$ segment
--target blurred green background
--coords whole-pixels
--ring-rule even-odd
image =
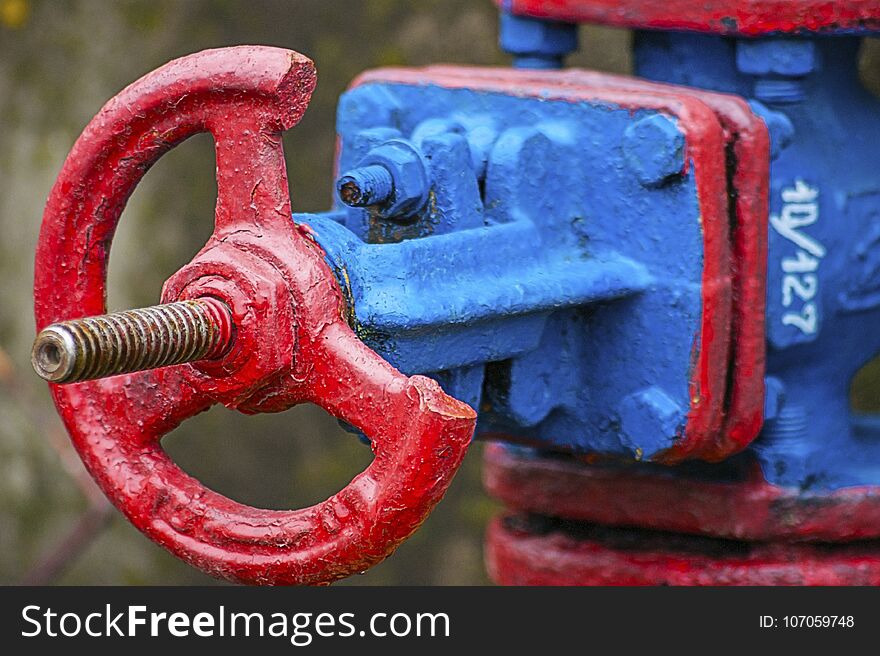
[[[127,84],[171,59],[206,48],[247,43],[269,44],[296,49],[316,60],[320,81],[306,118],[284,138],[295,211],[320,211],[330,206],[336,100],[352,78],[365,69],[386,65],[423,65],[432,63],[507,64],[497,47],[497,12],[489,0],[0,0],[0,583],[41,580],[71,584],[199,584],[213,581],[152,545],[115,512],[106,510],[68,444],[44,385],[31,372],[28,353],[34,333],[31,290],[33,253],[44,201],[72,143],[104,102]],[[276,416],[245,417],[219,407],[187,422],[162,442],[181,466],[209,486],[239,501],[267,508],[300,507],[320,500],[337,490],[370,461],[370,451],[317,408],[303,407]],[[211,231],[215,190],[211,139],[202,135],[173,150],[151,170],[130,201],[113,245],[110,272],[110,308],[120,309],[157,303],[163,280],[197,251]],[[418,533],[385,563],[344,584],[486,584],[481,554],[484,525],[497,509],[480,488],[480,445],[475,445],[446,499]],[[627,31],[582,27],[582,49],[572,64],[616,72],[630,71]],[[879,61],[877,42],[872,42],[866,56]],[[59,558],[53,565],[40,562],[53,553]],[[880,89],[876,64],[872,84]]]

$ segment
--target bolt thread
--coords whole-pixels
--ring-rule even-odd
[[[35,340],[32,356],[33,367],[41,377],[56,383],[70,383],[218,357],[227,351],[232,341],[232,320],[228,307],[220,301],[210,298],[202,298],[51,324],[40,333]]]
[[[775,476],[777,481],[786,481],[786,484],[799,485],[805,482],[808,470],[806,464],[812,450],[808,439],[809,429],[809,420],[806,409],[803,405],[786,400],[780,409],[776,418],[767,421],[758,440],[754,443],[754,448],[761,462],[764,471]]]
[[[763,433],[766,442],[772,445],[783,445],[783,448],[788,448],[791,443],[800,443],[808,432],[808,420],[805,408],[801,405],[790,402],[783,405],[775,419],[767,421]]]
[[[340,199],[347,205],[354,207],[365,207],[383,203],[391,197],[394,191],[393,176],[386,167],[379,165],[371,165],[354,169],[348,172],[337,180],[337,188]]]
[[[557,70],[564,68],[564,59],[562,56],[550,55],[518,55],[514,57],[512,64],[514,68],[532,70]]]
[[[772,104],[788,104],[802,102],[806,96],[806,91],[803,80],[799,78],[770,78],[768,79],[758,79],[755,83],[754,94],[756,99],[765,102]]]

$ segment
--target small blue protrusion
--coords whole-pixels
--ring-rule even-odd
[[[779,379],[772,376],[765,377],[765,389],[764,418],[765,422],[775,420],[779,415],[785,400],[785,388],[783,382]]]
[[[544,20],[528,17],[518,16],[502,10],[500,17],[500,45],[504,51],[514,56],[514,66],[519,68],[542,69],[556,69],[562,67],[564,58],[578,49],[578,34],[576,25],[557,21]]]
[[[780,111],[770,109],[760,102],[755,100],[749,102],[752,111],[762,119],[766,125],[769,133],[771,144],[771,158],[776,159],[785,148],[789,146],[795,135],[795,130],[791,119],[784,113]]]

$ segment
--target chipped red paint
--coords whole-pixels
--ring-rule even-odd
[[[438,66],[421,69],[382,69],[366,73],[356,80],[353,87],[372,82],[393,84],[428,85],[572,102],[598,102],[629,109],[654,109],[674,117],[687,137],[687,161],[693,164],[701,211],[704,240],[703,303],[702,329],[696,337],[691,382],[691,407],[685,433],[681,440],[664,455],[664,462],[675,462],[689,458],[720,459],[746,445],[718,446],[723,425],[731,341],[732,289],[730,232],[725,154],[726,136],[715,110],[687,89],[584,71],[569,71],[559,74],[512,69]],[[763,316],[756,313],[749,321],[761,322],[760,331],[763,336]],[[763,359],[763,341],[752,355]]]
[[[646,534],[628,535],[624,532],[599,531],[594,535],[576,537],[561,529],[537,534],[519,526],[519,517],[494,519],[488,530],[485,549],[488,570],[492,579],[503,585],[573,586],[578,585],[836,585],[880,585],[880,549],[876,543],[829,546],[775,543],[749,545],[740,543],[723,544],[721,540],[708,544],[698,539]]]
[[[285,49],[246,46],[203,52],[177,60],[133,83],[105,105],[73,147],[48,200],[37,250],[35,277],[35,311],[38,330],[51,322],[105,313],[106,273],[110,242],[127,199],[148,168],[164,153],[194,133],[210,131],[216,142],[218,195],[214,234],[196,258],[165,285],[164,301],[207,295],[218,297],[230,306],[236,326],[235,346],[222,359],[197,366],[185,365],[65,386],[50,386],[57,407],[88,470],[115,505],[145,534],[178,556],[209,574],[251,584],[323,584],[363,570],[384,559],[419,526],[446,490],[468,447],[476,417],[470,407],[445,395],[430,378],[404,376],[363,345],[346,324],[343,297],[322,252],[305,230],[292,224],[280,132],[295,125],[307,106],[316,78],[311,60]],[[344,489],[323,503],[297,511],[269,511],[242,505],[208,489],[178,468],[161,448],[159,439],[184,420],[216,402],[251,412],[284,409],[300,402],[314,402],[364,431],[371,439],[375,460]]]
[[[756,36],[774,33],[820,32],[825,33],[880,31],[880,3],[876,0],[703,0],[696,2],[690,0],[495,0],[498,5],[510,10],[515,14],[571,22],[587,22],[639,29],[687,30],[734,35]]]
[[[830,493],[812,493],[767,484],[757,464],[744,480],[725,482],[711,481],[660,468],[649,470],[621,465],[588,465],[574,460],[521,457],[498,445],[488,445],[485,451],[483,475],[484,484],[489,493],[513,510],[615,526],[625,526],[747,540],[781,540],[838,542],[880,538],[880,489],[873,487],[846,488]]]

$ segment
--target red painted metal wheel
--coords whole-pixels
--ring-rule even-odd
[[[489,528],[486,540],[486,559],[490,575],[497,583],[505,585],[569,586],[610,585],[702,585],[880,585],[880,550],[875,542],[849,545],[813,545],[778,543],[748,543],[645,532],[632,532],[587,526],[570,528],[563,525],[537,528],[525,517],[511,516],[494,520]]]
[[[269,47],[237,47],[203,52],[174,61],[139,80],[108,102],[79,138],[64,165],[47,204],[36,256],[35,309],[37,326],[106,312],[106,273],[110,242],[128,197],[150,166],[164,153],[194,133],[209,131],[216,142],[218,196],[214,233],[195,259],[165,283],[163,302],[202,297],[218,298],[231,309],[236,337],[231,351],[217,360],[50,388],[59,412],[86,467],[113,503],[145,534],[186,561],[211,574],[240,582],[270,584],[323,584],[360,571],[384,559],[417,528],[445,492],[466,451],[476,421],[472,408],[448,396],[429,378],[404,376],[362,344],[348,326],[346,304],[323,253],[305,229],[292,222],[280,133],[297,123],[308,103],[316,79],[312,62],[295,52]],[[301,402],[314,402],[363,431],[371,440],[375,460],[344,489],[324,502],[300,511],[269,511],[242,505],[208,489],[178,468],[161,448],[160,439],[182,421],[217,402],[246,412],[279,411]]]

